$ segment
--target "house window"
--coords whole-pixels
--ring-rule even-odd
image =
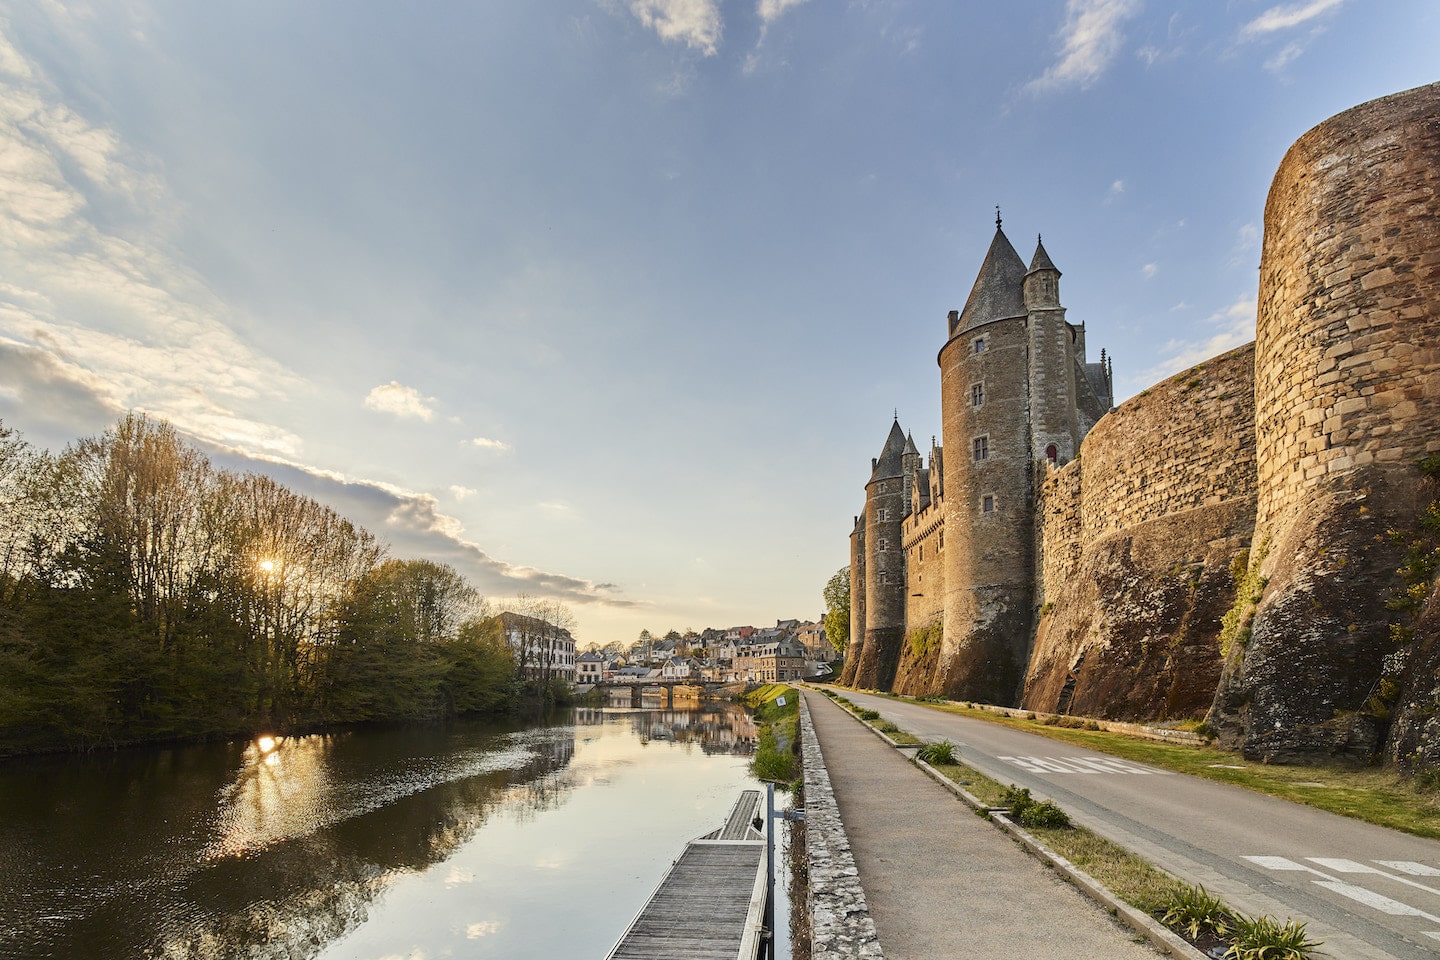
[[[1054,444],[1048,444],[1044,453],[1051,464],[1056,464],[1058,461],[1058,447]]]
[[[982,337],[976,339],[974,342],[974,352],[978,354],[984,352],[986,348],[986,340]]]
[[[995,508],[995,499],[993,495],[985,495],[982,499],[982,513],[988,514],[994,512]]]
[[[988,436],[982,436],[973,439],[973,459],[978,462],[988,459]]]
[[[972,407],[979,407],[983,405],[984,401],[984,388],[983,383],[977,383],[971,385],[971,403]]]

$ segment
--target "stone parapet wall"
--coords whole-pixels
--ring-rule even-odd
[[[811,957],[815,960],[883,960],[883,954],[859,878],[848,838],[840,814],[818,739],[815,734],[807,703],[802,695],[800,699],[800,727],[805,799],[805,833],[810,875],[807,902],[811,920]]]
[[[1129,400],[1100,421],[1082,443],[1081,541],[1089,543],[1136,525],[1191,509],[1251,498],[1256,491],[1254,396],[1254,344],[1249,344],[1184,371]]]

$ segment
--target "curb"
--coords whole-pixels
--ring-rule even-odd
[[[1159,951],[1184,960],[1211,960],[1206,955],[1155,919],[1126,903],[1098,881],[1048,847],[1011,820],[1006,809],[991,807],[917,757],[911,756],[912,762],[976,812],[984,814],[1001,830],[1009,834],[1033,855],[1065,877],[1083,894],[1102,907],[1117,920],[1148,939]],[[842,706],[845,712],[892,746],[899,746],[871,724]]]

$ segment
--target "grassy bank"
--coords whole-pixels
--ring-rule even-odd
[[[799,694],[794,688],[781,684],[767,684],[746,695],[743,699],[753,711],[759,731],[756,751],[751,763],[751,771],[758,779],[774,782],[788,790],[801,774],[799,758]]]

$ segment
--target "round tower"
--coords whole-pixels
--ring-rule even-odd
[[[1247,643],[1233,646],[1212,714],[1217,731],[1251,755],[1277,760],[1341,750],[1367,756],[1379,747],[1398,711],[1392,697],[1426,672],[1414,667],[1409,682],[1399,670],[1406,658],[1402,543],[1419,535],[1419,512],[1430,497],[1422,471],[1440,452],[1440,157],[1440,83],[1361,104],[1320,124],[1300,138],[1284,157],[1267,198],[1257,317],[1255,390],[1258,508],[1249,579],[1263,588]]]
[[[906,566],[902,540],[902,522],[905,516],[908,493],[904,471],[907,440],[897,421],[893,425],[880,457],[873,462],[871,480],[867,483],[864,540],[865,591],[864,608],[865,626],[862,647],[853,677],[853,686],[889,690],[898,665],[905,624]]]
[[[1014,703],[1023,681],[1031,622],[1032,576],[1030,570],[1032,511],[1027,358],[1029,343],[1023,285],[1027,268],[1001,230],[998,215],[996,233],[963,311],[949,315],[949,339],[940,352],[943,445],[946,452],[943,531],[945,606],[942,654],[943,690],[950,696],[1000,704]]]
[[[1059,295],[1059,280],[1061,273],[1053,263],[1038,237],[1037,247],[1023,282],[1023,297],[1028,319],[1029,356],[1028,383],[1030,402],[1030,447],[1033,457],[1060,466],[1073,459],[1078,445],[1075,420],[1074,346]]]

